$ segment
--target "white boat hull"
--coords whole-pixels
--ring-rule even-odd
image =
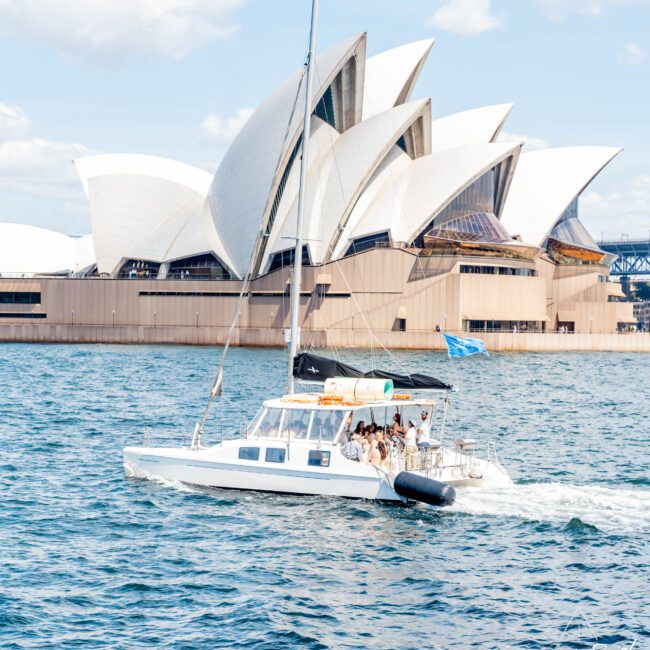
[[[405,502],[404,498],[394,491],[390,474],[378,467],[345,459],[336,446],[326,448],[331,454],[329,467],[307,466],[307,452],[315,447],[298,444],[290,448],[287,461],[283,464],[241,460],[235,456],[243,441],[228,441],[214,447],[196,450],[137,447],[128,447],[123,450],[126,476],[149,479],[161,479],[208,487],[308,495],[318,495]],[[426,472],[414,470],[414,472],[454,486],[497,486],[511,484],[510,477],[496,464],[483,459],[473,459],[470,467],[466,461],[467,456],[445,449],[442,456],[449,465]]]

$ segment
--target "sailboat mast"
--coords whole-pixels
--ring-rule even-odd
[[[293,362],[299,348],[299,320],[303,241],[302,237],[305,197],[305,188],[308,165],[308,152],[310,136],[311,114],[311,102],[313,82],[313,69],[315,42],[318,17],[318,0],[312,0],[312,7],[309,43],[309,49],[306,62],[306,78],[300,175],[293,271],[292,291],[288,375],[288,393],[294,392],[295,384],[293,373]]]

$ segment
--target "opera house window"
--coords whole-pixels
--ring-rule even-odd
[[[41,292],[35,292],[13,291],[9,292],[4,291],[0,293],[0,304],[40,304],[41,300]]]

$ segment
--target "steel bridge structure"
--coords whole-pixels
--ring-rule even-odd
[[[599,247],[606,252],[616,254],[618,257],[611,267],[609,272],[613,276],[622,276],[626,277],[644,275],[650,275],[650,238],[643,240],[632,240],[626,239],[618,240],[602,241],[598,243]]]

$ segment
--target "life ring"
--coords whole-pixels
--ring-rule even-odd
[[[364,402],[360,400],[345,400],[341,403],[346,406],[359,406],[364,404]]]
[[[327,395],[319,397],[319,405],[337,405],[343,403],[343,397],[335,395]]]
[[[408,400],[412,398],[412,396],[413,395],[404,393],[404,394],[395,393],[394,395],[393,393],[393,399],[396,400]]]

